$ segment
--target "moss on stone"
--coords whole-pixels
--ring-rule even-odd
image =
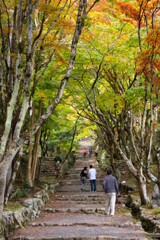
[[[160,214],[160,207],[156,207],[158,208],[153,209],[152,213],[155,215]]]
[[[4,207],[4,211],[14,211],[19,209],[23,206],[18,202],[11,202],[7,203],[8,204]]]

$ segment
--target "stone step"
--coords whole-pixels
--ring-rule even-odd
[[[147,232],[145,235],[140,225],[135,220],[131,221],[127,216],[125,217],[120,215],[115,217],[108,217],[104,215],[96,213],[94,214],[76,213],[42,213],[39,220],[34,221],[27,227],[25,229],[17,230],[15,237],[14,235],[14,240],[18,239],[25,240],[38,240],[42,239],[49,240],[93,240],[93,239],[98,240],[109,240],[113,239],[126,240],[145,240],[149,239]],[[27,237],[25,234],[27,230]],[[46,214],[48,215],[46,219]]]
[[[92,204],[97,205],[99,204],[104,206],[105,204],[105,199],[103,200],[91,200],[87,199],[89,200],[76,200],[76,204],[80,204],[78,205],[85,204],[86,206],[89,205],[94,205]],[[58,200],[60,203],[61,199],[58,198],[55,199]],[[67,200],[65,199],[61,202],[65,202]]]
[[[58,207],[59,206],[67,207],[68,205],[74,207],[76,206],[85,208],[85,204],[87,206],[89,205],[91,207],[93,205],[95,209],[95,204],[98,208],[99,205],[104,206],[105,206],[105,197],[84,197],[80,196],[68,197],[70,196],[66,197],[56,196],[54,199],[54,201],[51,201],[51,206],[53,203],[56,208],[57,206],[56,204],[58,203]],[[122,198],[118,199],[118,203],[125,204],[126,200],[126,197],[120,197]]]
[[[108,228],[105,229],[106,231],[99,230],[100,233],[98,237],[93,234],[88,234],[91,236],[82,236],[85,235],[80,233],[81,236],[74,236],[78,234],[71,234],[68,236],[67,236],[68,234],[61,234],[61,231],[69,233],[67,232],[70,231],[69,227],[63,228],[62,230],[60,229],[57,231],[53,230],[53,226],[52,228],[51,226],[53,233],[48,234],[49,236],[42,239],[39,235],[39,237],[28,237],[28,234],[26,239],[26,237],[17,237],[13,239],[16,240],[147,240],[152,238],[142,236],[138,236],[138,239],[136,235],[134,238],[134,230],[132,233],[131,237],[126,235],[128,234],[126,233],[122,235],[124,235],[123,238],[121,236],[120,238],[115,235],[117,234],[114,234],[109,231],[108,232]],[[84,230],[83,226],[81,229],[76,227],[75,230],[76,231],[82,232],[85,231],[92,231],[94,230],[86,227],[85,228]],[[42,228],[41,230],[39,233],[40,234],[44,231]],[[36,235],[35,231],[33,234]],[[58,234],[58,239],[57,237]],[[41,228],[43,227],[39,227]],[[71,226],[70,228],[72,228]],[[31,233],[30,235],[32,235]],[[55,233],[55,237],[54,235]],[[158,237],[157,239],[159,239]],[[109,229],[110,231],[110,228]],[[39,232],[39,229],[38,230]],[[67,230],[68,228],[68,231]]]
[[[123,221],[121,215],[117,215],[116,217],[109,216],[103,215],[105,214],[94,213],[88,214],[84,212],[80,213],[74,213],[66,212],[60,213],[56,212],[56,213],[51,212],[45,213],[47,212],[43,212],[40,219],[38,220],[33,221],[28,225],[33,226],[74,226],[78,225],[91,226],[105,226],[120,227],[125,228],[125,227],[129,228],[133,228],[141,230],[142,229],[138,222],[137,224],[135,220],[131,221],[129,216],[123,216]],[[117,220],[119,221],[115,221],[115,217]],[[47,219],[46,217],[47,214]]]
[[[80,174],[83,169],[83,167],[81,167],[73,169],[71,173],[67,175],[77,174],[80,175]],[[96,168],[97,175],[101,174],[102,172],[100,169]],[[88,169],[89,171],[89,168]]]
[[[84,196],[83,194],[79,195],[78,194],[76,195],[71,196],[73,195],[66,196],[68,195],[55,195],[54,198],[53,202],[58,199],[58,200],[62,201],[66,201],[70,200],[78,202],[76,201],[96,201],[105,200],[105,196],[99,195],[97,194],[96,196],[96,193],[93,193],[93,195],[88,195],[87,192],[84,192]]]
[[[65,185],[67,186],[64,185],[60,187],[59,187],[58,191],[61,192],[80,192],[81,190],[81,185],[75,185],[77,186],[69,185]],[[102,192],[103,190],[101,185],[99,186],[97,186],[97,192]],[[86,192],[90,192],[90,186],[88,183],[86,186]]]
[[[85,201],[86,203],[91,202],[95,203],[94,202],[100,203],[98,202],[104,202],[105,200],[105,198],[92,198],[94,199],[88,198],[82,198],[80,197],[76,199],[74,197],[74,201],[73,198],[64,198],[62,199],[59,197],[60,198],[56,197],[55,200],[64,201],[69,201],[69,200],[77,202],[75,203],[80,202],[84,201],[83,202]]]
[[[86,161],[83,160],[85,159],[80,160],[76,160],[76,163],[74,168],[79,168],[79,167],[83,168],[83,167],[87,166],[89,170],[89,166],[92,165],[97,169],[99,168],[98,163],[96,162],[93,161],[95,160],[91,160],[86,158]]]
[[[68,180],[66,181],[70,180],[74,180],[72,181],[76,180],[80,180],[80,174],[68,174],[70,175],[66,175],[64,180]],[[102,176],[97,176],[97,180],[96,178],[97,181],[101,180],[103,183],[103,179]],[[89,181],[89,178],[86,179]]]
[[[79,178],[75,179],[67,179],[69,178],[65,179],[59,181],[60,185],[67,185],[65,186],[70,185],[79,185],[81,183],[80,179],[80,175]],[[97,185],[101,185],[102,187],[103,180],[104,179],[100,178],[96,180]],[[90,181],[87,177],[87,183],[90,183]]]
[[[92,207],[93,208],[89,207],[85,207],[84,209],[83,205],[81,208],[74,207],[76,208],[71,207],[73,208],[46,208],[43,210],[49,213],[84,213],[88,214],[99,213],[104,214],[105,212],[105,207],[97,207],[97,203],[96,206]],[[102,205],[105,206],[105,204]]]

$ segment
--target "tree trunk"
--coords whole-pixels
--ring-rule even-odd
[[[30,135],[29,142],[29,152],[28,157],[29,155],[28,162],[27,176],[27,180],[30,187],[33,187],[32,170],[33,172],[32,167],[33,161],[32,163],[33,157],[33,148],[34,136]],[[34,104],[32,104],[31,119],[31,124],[30,128],[32,129],[34,122],[35,113],[34,108]]]
[[[8,151],[2,162],[0,162],[0,220],[2,217],[4,202],[4,200],[6,188],[7,180],[7,174],[10,166],[16,154],[17,154],[21,147],[21,145],[18,146],[15,142],[15,146],[14,143],[12,143],[9,149],[8,150]]]
[[[146,178],[142,175],[140,176],[139,176],[138,180],[139,192],[141,201],[141,205],[146,205],[149,201],[149,199],[147,193]]]
[[[6,185],[8,185],[7,188],[5,199],[5,203],[6,205],[8,201],[11,193],[12,192],[13,184],[16,178],[17,172],[19,168],[21,159],[21,156],[19,156],[17,161],[16,161],[15,165],[13,169],[13,173],[11,173],[12,175],[10,181],[9,179],[9,184]],[[10,168],[12,168],[11,165]]]
[[[31,171],[32,173],[32,162],[33,148],[33,137],[31,137],[29,141],[29,146],[28,161],[27,176],[27,180],[30,187],[33,187],[32,175]]]
[[[136,179],[138,183],[139,191],[140,198],[141,202],[142,205],[146,205],[149,201],[149,199],[147,193],[146,179],[144,175],[143,174],[143,167],[141,167],[139,171],[135,168],[131,160],[132,159],[129,159],[123,151],[119,148],[120,154],[124,160],[128,168],[132,174]]]
[[[35,140],[33,152],[32,167],[33,171],[32,169],[32,180],[34,183],[35,177],[36,179],[36,174],[38,159],[38,150],[40,139],[41,132],[41,128],[39,128],[35,136]],[[42,113],[42,102],[40,99],[39,104],[39,108],[38,117],[40,117]]]
[[[77,129],[77,125],[79,118],[79,116],[76,121],[74,126],[74,130],[71,142],[70,147],[68,152],[64,158],[64,161],[63,162],[68,158],[72,150],[73,146],[73,144],[75,137]]]
[[[1,221],[3,210],[4,199],[6,187],[6,178],[9,166],[9,164],[5,164],[1,163],[0,166],[0,219]]]

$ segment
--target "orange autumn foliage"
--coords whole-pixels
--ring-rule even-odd
[[[157,70],[160,71],[160,60],[156,59],[154,61],[154,65]]]
[[[91,41],[93,41],[91,40],[95,37],[94,36],[91,32],[88,31],[86,35],[85,32],[82,32],[81,37],[82,40]]]
[[[146,41],[151,45],[155,47],[158,46],[156,47],[160,47],[160,29],[154,28],[155,29],[151,29],[147,37],[146,36]]]
[[[138,21],[139,17],[139,13],[137,9],[133,7],[133,5],[129,3],[125,2],[118,2],[117,4],[119,7],[122,13],[124,13],[127,17],[132,18],[137,21]]]
[[[95,5],[93,9],[93,11],[98,12],[104,12],[109,10],[110,8],[110,6],[108,2],[104,0],[102,0],[98,3],[100,4]]]
[[[133,26],[137,27],[138,26],[137,21],[136,21],[133,19],[126,17],[124,17],[120,20],[123,21],[130,22]]]

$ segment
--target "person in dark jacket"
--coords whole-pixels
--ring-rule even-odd
[[[88,173],[87,168],[88,167],[84,167],[80,174],[82,184],[81,189],[81,191],[85,191],[86,182]]]
[[[114,216],[115,214],[116,195],[119,194],[119,188],[118,183],[116,179],[112,174],[112,170],[108,169],[110,170],[107,170],[107,175],[104,180],[103,183],[103,187],[104,191],[106,194],[106,202],[105,213],[108,215]]]

